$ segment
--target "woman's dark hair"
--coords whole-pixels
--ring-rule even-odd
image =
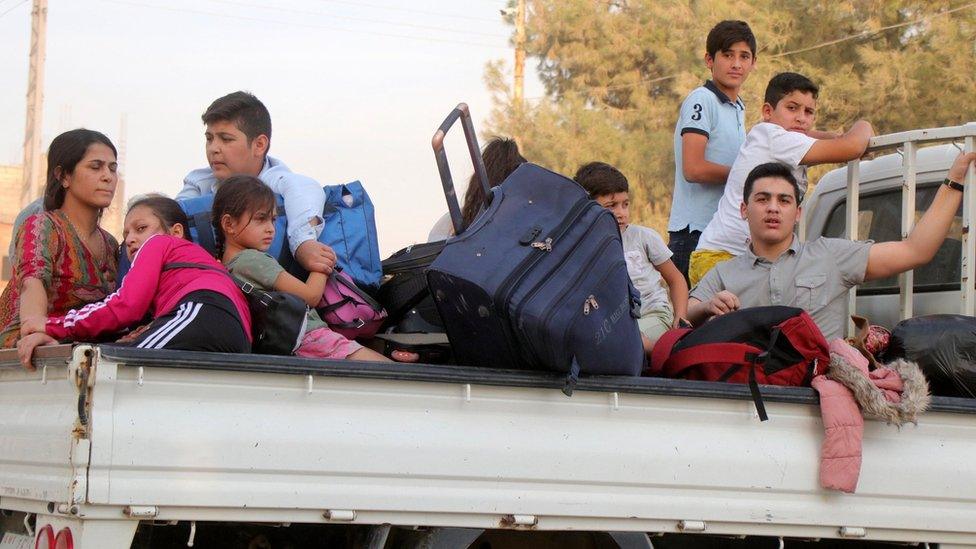
[[[152,212],[160,221],[164,229],[168,231],[176,225],[182,225],[184,233],[184,238],[192,241],[189,231],[189,223],[187,215],[176,201],[170,198],[162,196],[148,196],[134,201],[129,205],[129,211],[137,207],[144,207],[149,208]]]
[[[517,143],[512,139],[496,137],[489,140],[483,150],[482,156],[488,178],[489,186],[493,188],[501,183],[520,165],[526,162],[525,158],[520,154]],[[473,174],[470,178],[466,192],[462,209],[462,216],[464,227],[470,226],[477,216],[486,202],[487,198],[477,178],[477,174]]]
[[[110,148],[117,157],[117,150],[113,143],[101,132],[80,128],[64,132],[53,139],[48,150],[48,159],[47,176],[43,202],[44,211],[49,211],[61,208],[64,202],[66,190],[62,185],[62,177],[72,173],[77,165],[84,157],[90,145],[97,143],[103,144]]]
[[[216,236],[217,259],[222,257],[226,239],[221,226],[221,220],[224,215],[229,215],[233,220],[247,213],[268,212],[274,215],[276,203],[274,194],[269,187],[256,177],[245,175],[234,175],[221,183],[214,197],[211,220]]]

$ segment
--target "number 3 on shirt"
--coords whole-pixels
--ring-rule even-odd
[[[694,104],[693,107],[694,114],[692,114],[691,119],[696,121],[701,120],[701,116],[702,108],[701,104]]]

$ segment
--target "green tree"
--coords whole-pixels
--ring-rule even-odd
[[[516,136],[527,159],[571,176],[580,164],[598,159],[618,166],[631,180],[632,218],[664,231],[674,182],[673,131],[681,98],[709,76],[703,62],[705,35],[714,24],[723,19],[748,20],[759,41],[758,64],[742,90],[750,125],[759,120],[764,86],[773,74],[788,70],[804,73],[820,85],[818,128],[841,130],[860,117],[871,121],[879,133],[963,123],[974,118],[968,99],[976,83],[976,7],[972,4],[897,0],[850,0],[797,2],[793,0],[529,0],[527,61],[534,64],[545,91],[543,97],[529,98],[524,106],[513,104],[506,62],[489,62],[484,79],[495,98],[486,133]]]

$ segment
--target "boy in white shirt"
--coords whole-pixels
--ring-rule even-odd
[[[743,202],[743,186],[748,173],[759,164],[778,162],[789,166],[803,193],[807,187],[806,167],[817,164],[846,162],[863,156],[873,132],[872,125],[861,119],[842,135],[814,130],[818,86],[800,74],[787,72],[778,74],[771,79],[766,89],[762,111],[762,121],[751,129],[732,166],[726,186],[716,212],[702,234],[697,247],[690,260],[689,279],[693,288],[715,264],[745,253],[749,242],[748,226],[740,211],[740,206]]]
[[[574,178],[589,194],[591,198],[613,213],[620,229],[627,268],[635,287],[641,294],[641,315],[638,324],[642,333],[646,352],[650,352],[653,345],[665,331],[676,326],[686,316],[688,295],[688,287],[684,277],[671,260],[672,253],[657,232],[650,228],[629,224],[629,187],[627,179],[619,170],[608,164],[600,162],[592,162],[579,168]],[[662,284],[662,280],[667,283],[667,290]]]

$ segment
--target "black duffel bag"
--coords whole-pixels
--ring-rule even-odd
[[[445,332],[444,324],[428,288],[426,273],[428,267],[444,248],[445,240],[413,245],[398,251],[382,262],[384,279],[377,293],[377,299],[384,307],[388,314],[387,320],[376,337],[385,342],[384,353],[389,356],[395,350],[417,353],[421,362],[439,364],[453,362],[453,354]]]
[[[388,319],[382,331],[393,331],[399,333],[444,333],[444,326],[427,286],[426,272],[428,267],[444,248],[445,241],[436,241],[407,247],[398,251],[382,262],[384,281],[378,290],[377,297],[388,313]]]
[[[184,262],[172,262],[163,265],[162,270],[186,268],[194,268],[217,271],[229,277],[242,292],[247,300],[251,316],[252,340],[252,352],[260,354],[283,355],[293,355],[302,342],[306,333],[309,307],[303,299],[294,294],[278,291],[265,291],[232,275],[225,269],[203,264]]]
[[[933,395],[976,398],[976,318],[957,314],[938,314],[916,317],[902,321],[892,330],[890,342],[882,361],[889,362],[899,358],[918,363],[929,383]]]

